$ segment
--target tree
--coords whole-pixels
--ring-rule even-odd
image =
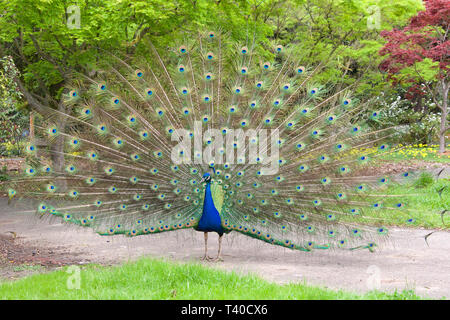
[[[426,10],[420,12],[410,20],[409,24],[401,30],[384,31],[380,34],[388,41],[380,51],[380,55],[386,57],[380,65],[381,70],[387,72],[389,78],[393,84],[401,84],[409,86],[407,98],[412,100],[417,99],[427,93],[431,96],[434,102],[441,112],[441,120],[439,134],[439,153],[445,152],[445,134],[450,128],[448,124],[449,107],[450,69],[450,2],[446,0],[424,0]]]
[[[10,55],[20,72],[13,80],[31,109],[43,114],[50,108],[64,112],[63,93],[68,90],[74,72],[88,72],[93,70],[102,50],[122,54],[132,54],[136,52],[143,37],[150,37],[156,46],[162,47],[182,31],[188,29],[195,30],[207,26],[211,26],[211,22],[222,22],[233,35],[238,35],[250,14],[251,8],[247,1],[224,0],[220,1],[198,0],[80,0],[76,1],[66,0],[9,0],[0,2],[0,57]],[[62,170],[64,161],[64,139],[62,135],[50,147],[55,170]],[[270,5],[280,0],[264,1],[258,10],[262,12],[270,12]],[[60,117],[57,127],[64,128],[64,117]],[[259,29],[270,31],[267,26],[261,24]]]
[[[127,1],[85,0],[76,2],[80,23],[75,29],[69,25],[73,13],[68,9],[74,2],[65,0],[48,1],[44,0],[13,0],[0,3],[0,56],[10,54],[22,74],[14,79],[20,91],[31,109],[43,114],[49,107],[64,112],[62,94],[69,84],[73,71],[83,71],[84,66],[95,63],[99,48],[105,49],[130,47],[137,44],[142,34],[154,34],[155,36],[171,32],[180,27],[190,18],[195,19],[198,12],[192,9],[192,2],[181,3],[156,0],[151,3],[144,1]],[[61,170],[64,160],[63,150],[65,138],[59,137],[50,147],[53,151],[51,155],[56,170]],[[66,121],[61,117],[58,121],[58,126],[63,129]]]
[[[363,77],[360,88],[369,94],[377,95],[386,85],[378,70],[377,53],[383,44],[383,40],[379,35],[379,30],[391,28],[405,23],[422,8],[421,0],[399,0],[394,2],[374,0],[291,0],[284,3],[286,10],[275,10],[267,20],[274,30],[274,37],[284,44],[299,43],[299,55],[305,65],[312,65],[329,60],[331,52],[335,49],[333,57],[328,63],[324,71],[319,74],[316,80],[321,83],[341,83],[343,78],[350,83],[356,78]],[[305,56],[303,52],[310,52]]]

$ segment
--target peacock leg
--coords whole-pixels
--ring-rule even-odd
[[[207,255],[207,247],[208,233],[206,232],[204,232],[205,248],[205,253],[202,259],[203,260],[211,261],[209,260],[213,259]]]
[[[215,257],[214,261],[224,261],[222,257],[221,256],[222,243],[222,239],[223,235],[219,235],[219,243],[218,254],[216,258]]]

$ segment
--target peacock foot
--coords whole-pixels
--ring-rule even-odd
[[[211,261],[216,262],[223,262],[224,260],[221,256],[217,256],[217,257],[211,260]]]
[[[209,256],[205,255],[201,258],[201,260],[206,261],[212,261],[215,259]]]

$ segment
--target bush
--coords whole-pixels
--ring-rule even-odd
[[[424,97],[423,107],[417,111],[414,110],[414,105],[410,100],[403,98],[401,90],[396,90],[384,96],[380,96],[377,100],[380,115],[379,122],[382,126],[398,126],[398,135],[394,138],[398,142],[400,141],[404,144],[431,144],[438,141],[438,137],[440,125],[440,111],[430,99],[430,101]]]

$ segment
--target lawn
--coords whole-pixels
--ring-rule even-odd
[[[450,179],[444,179],[435,180],[431,174],[427,173],[423,173],[416,178],[404,184],[394,184],[384,189],[370,191],[381,196],[373,198],[373,202],[380,201],[384,207],[395,207],[397,203],[404,203],[404,209],[386,210],[365,210],[357,220],[364,223],[387,226],[396,226],[419,227],[442,229],[448,229],[450,225],[450,211],[441,216],[441,213],[446,209],[450,209]],[[410,217],[414,219],[413,222],[409,222]],[[349,216],[348,219],[353,220],[354,217]]]
[[[233,272],[227,272],[203,266],[197,263],[181,263],[145,258],[119,266],[109,267],[90,265],[81,267],[79,289],[69,289],[68,284],[76,287],[76,281],[71,281],[77,272],[67,268],[53,272],[33,275],[13,282],[4,282],[0,284],[0,299],[197,299],[201,300],[218,299],[247,299],[251,300],[274,299],[388,299],[421,299],[413,291],[409,290],[398,292],[389,293],[374,291],[364,294],[359,294],[341,290],[337,291],[308,285],[304,283],[280,285],[266,281],[256,276],[250,275],[240,275]]]

